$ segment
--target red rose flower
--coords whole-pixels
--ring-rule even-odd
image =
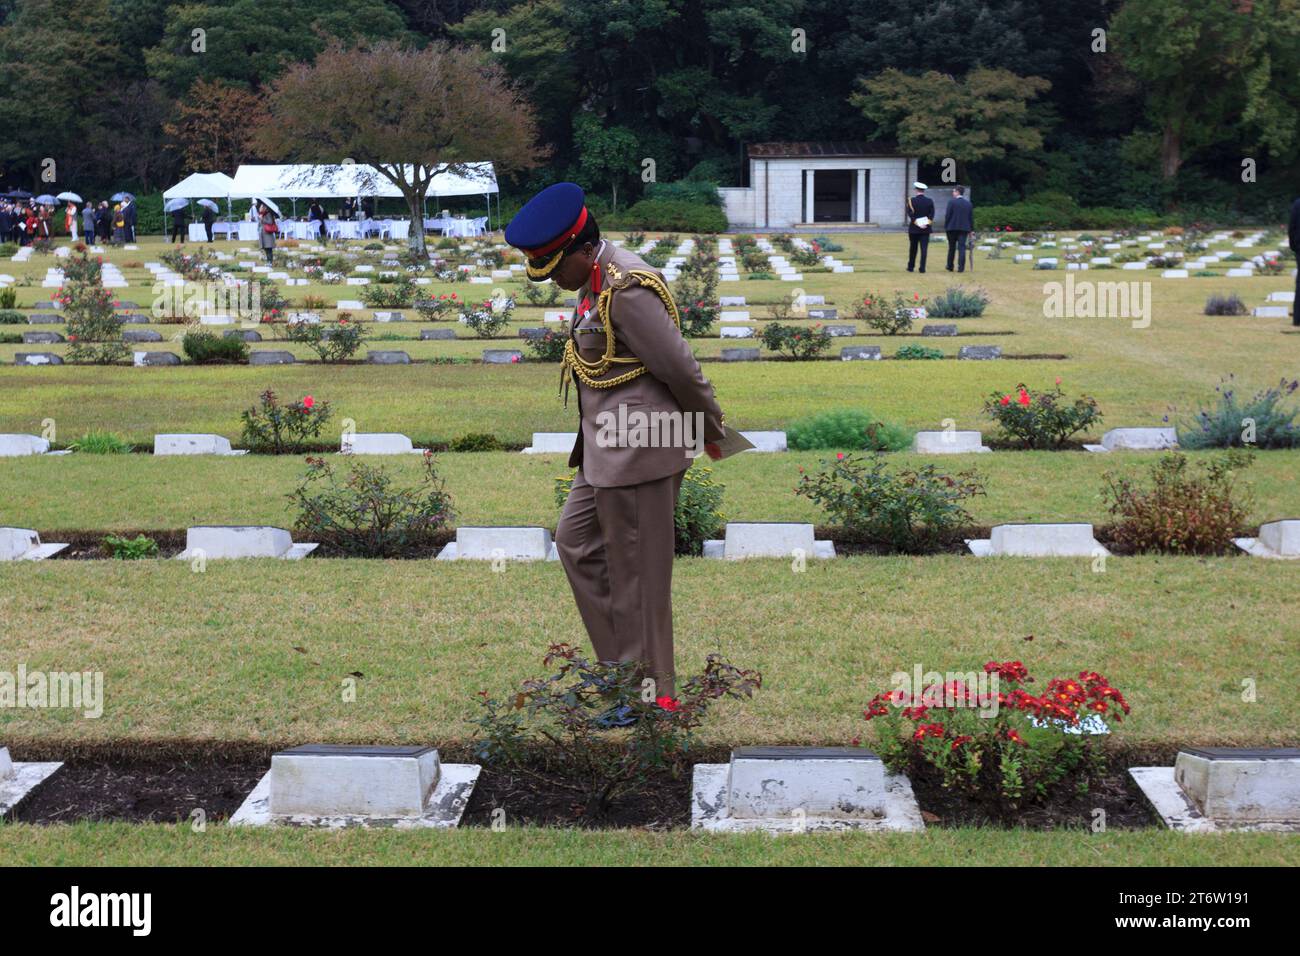
[[[665,711],[676,712],[680,710],[680,702],[676,699],[666,695],[663,695],[656,698],[656,705]]]

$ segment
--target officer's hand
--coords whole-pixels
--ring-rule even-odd
[[[705,444],[705,450],[709,457],[714,460],[719,460],[722,456],[722,452],[717,443],[710,442]]]

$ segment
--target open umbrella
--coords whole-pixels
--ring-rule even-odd
[[[282,217],[282,214],[277,205],[269,199],[259,197],[255,199],[255,203],[261,203],[268,207],[277,217]]]
[[[34,202],[40,205],[54,206],[58,203],[58,199],[54,195],[45,194],[35,198]]]
[[[113,202],[122,202],[129,198],[133,201],[135,197],[131,194],[127,192],[119,192],[112,195],[111,200]]]
[[[5,194],[6,198],[15,199],[30,199],[33,194],[27,191],[20,189],[13,189]]]
[[[214,201],[210,199],[199,199],[197,202],[198,205],[203,206],[212,210],[215,212],[219,212],[219,205]]]
[[[56,198],[61,201],[79,203],[83,202],[82,197],[73,192],[65,191],[58,194]]]
[[[166,202],[164,208],[165,212],[170,213],[188,206],[188,200],[183,198],[174,198]]]

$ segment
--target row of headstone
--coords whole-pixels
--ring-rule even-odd
[[[777,558],[830,559],[835,557],[834,542],[814,539],[814,525],[807,523],[770,522],[726,522],[723,539],[708,540],[703,543],[703,558],[738,560],[753,558]]]
[[[852,830],[918,832],[926,825],[908,777],[889,772],[876,753],[857,747],[758,747],[736,747],[725,764],[696,764],[692,773],[691,828],[722,832],[795,832]],[[388,827],[396,829],[449,828],[459,825],[481,772],[480,765],[444,763],[433,747],[309,744],[274,753],[269,769],[229,821],[232,826]],[[1194,833],[1242,830],[1297,831],[1300,827],[1300,748],[1188,747],[1180,750],[1173,767],[1134,767],[1130,774],[1168,829]],[[0,821],[62,767],[60,763],[13,762],[7,748],[0,748]]]

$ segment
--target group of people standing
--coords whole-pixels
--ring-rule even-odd
[[[123,201],[110,206],[108,201],[86,203],[79,214],[75,203],[69,201],[60,216],[51,205],[24,200],[0,199],[0,241],[28,245],[64,234],[76,242],[79,238],[89,242],[131,242],[135,240],[136,217],[135,202],[127,196]]]
[[[929,242],[934,226],[935,202],[926,195],[927,185],[918,181],[913,183],[914,195],[907,200],[907,220],[909,239],[908,273],[915,271],[919,252],[919,272],[925,274]],[[943,226],[948,243],[947,271],[953,272],[955,259],[957,272],[965,272],[968,238],[974,230],[973,207],[962,186],[955,186],[945,210]]]
[[[0,199],[0,242],[12,242],[22,245],[29,245],[36,241],[52,238],[54,228],[50,207],[11,200]]]

